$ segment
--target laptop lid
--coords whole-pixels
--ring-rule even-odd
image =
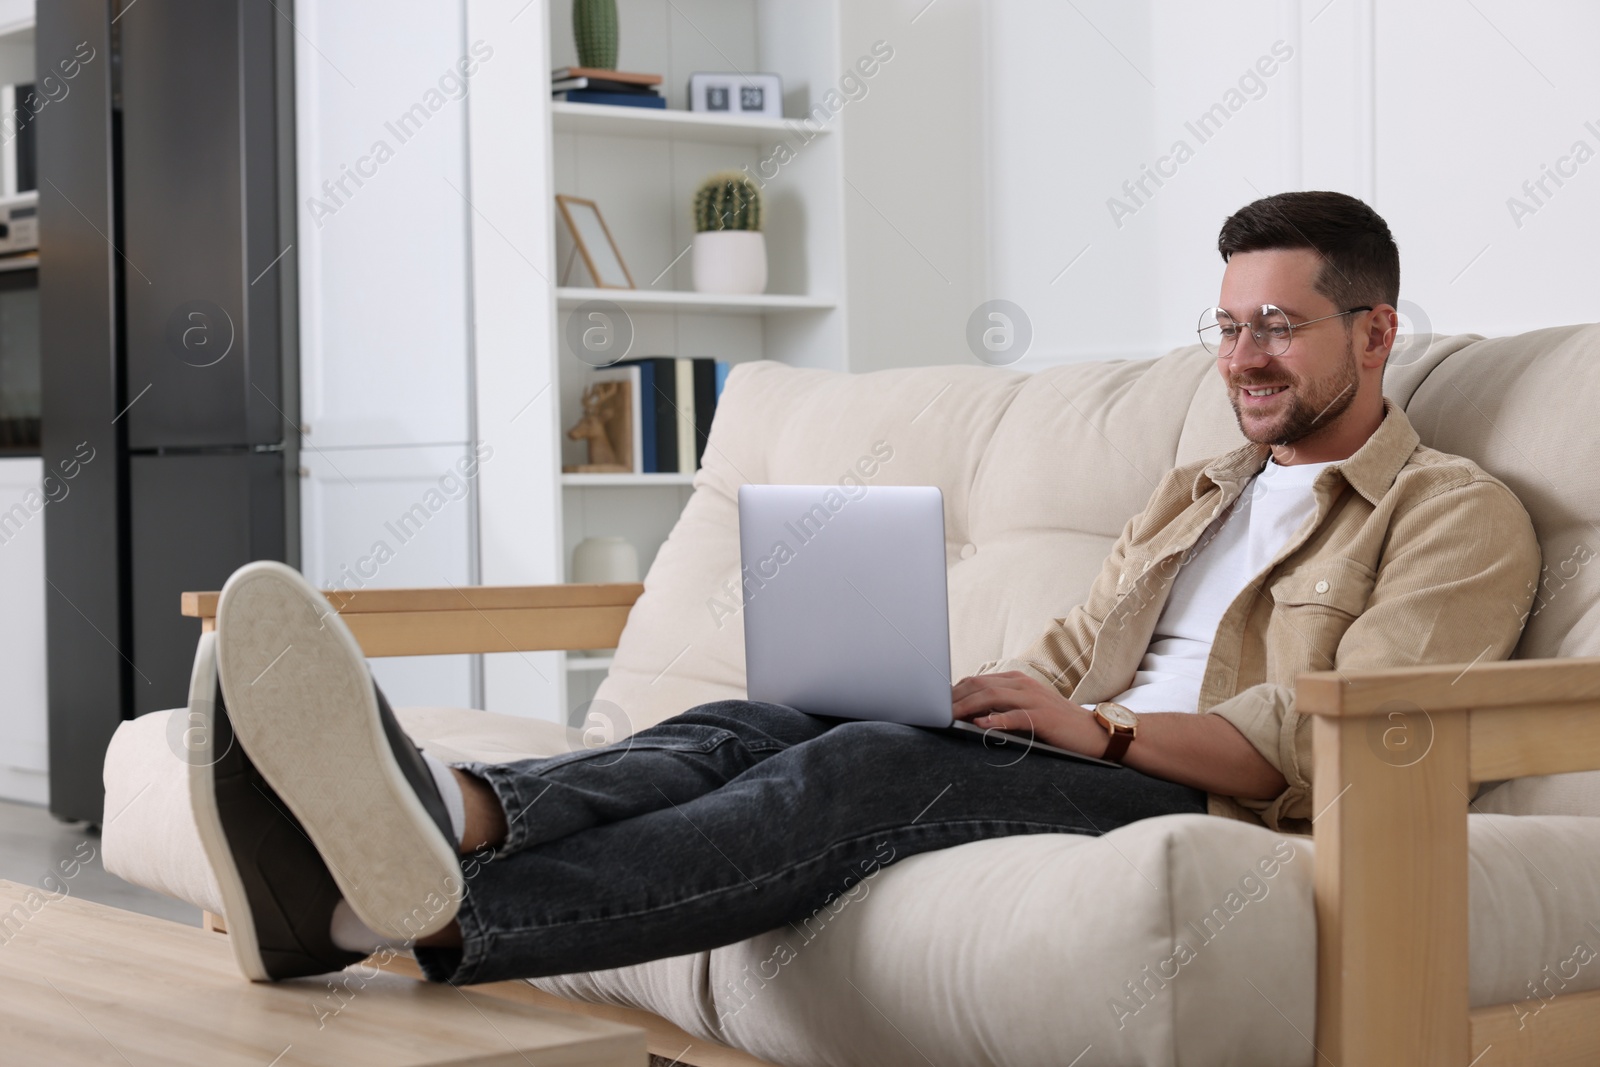
[[[941,727],[952,724],[950,661],[942,493],[931,486],[746,485],[739,489],[740,539],[748,698],[785,705],[813,714]]]

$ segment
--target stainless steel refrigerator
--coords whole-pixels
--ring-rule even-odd
[[[38,5],[36,74],[55,73],[68,90],[38,114],[43,459],[47,473],[79,456],[72,491],[45,511],[51,810],[62,818],[104,822],[101,764],[109,737],[124,718],[184,704],[199,623],[178,614],[182,590],[219,588],[234,567],[256,558],[298,561],[298,426],[294,233],[292,29],[285,5],[261,0],[55,0]]]

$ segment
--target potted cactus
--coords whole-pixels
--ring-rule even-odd
[[[731,294],[756,294],[765,291],[767,279],[766,249],[762,232],[762,203],[757,184],[741,171],[723,171],[709,176],[700,184],[693,203],[696,231],[693,246],[693,277],[695,291]]]
[[[619,26],[615,0],[573,0],[572,20],[579,65],[586,68],[614,70],[617,64]]]

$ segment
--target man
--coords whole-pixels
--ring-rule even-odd
[[[1505,658],[1515,647],[1541,561],[1530,521],[1511,491],[1470,461],[1422,447],[1404,414],[1381,395],[1382,372],[1396,332],[1399,256],[1386,224],[1362,202],[1337,193],[1288,193],[1251,203],[1224,222],[1218,247],[1226,264],[1219,305],[1202,316],[1201,329],[1248,445],[1170,472],[1123,531],[1088,595],[1019,656],[987,664],[952,687],[954,714],[982,726],[1029,732],[1056,746],[1125,763],[1125,770],[1038,756],[1000,767],[966,737],[891,724],[822,720],[779,705],[733,700],[698,706],[611,748],[509,764],[448,766],[421,755],[397,727],[344,623],[297,573],[279,564],[251,563],[229,579],[218,606],[214,743],[226,752],[195,789],[196,816],[222,888],[239,961],[252,979],[332,971],[390,943],[410,943],[430,980],[466,983],[613,967],[723,945],[801,918],[896,858],[1000,835],[1102,832],[1158,814],[1211,811],[1299,831],[1311,817],[1310,723],[1295,714],[1292,684],[1297,672]]]

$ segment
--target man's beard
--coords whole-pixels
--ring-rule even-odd
[[[1355,355],[1347,351],[1347,358],[1341,368],[1324,379],[1310,383],[1279,379],[1268,381],[1241,381],[1233,383],[1229,398],[1241,430],[1248,439],[1256,443],[1280,446],[1291,445],[1332,423],[1354,402],[1359,382],[1359,371]],[[1247,425],[1237,391],[1246,388],[1260,388],[1288,384],[1289,403],[1286,409],[1268,421],[1256,414],[1253,431]]]

